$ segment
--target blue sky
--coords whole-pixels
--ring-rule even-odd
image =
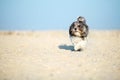
[[[73,21],[75,21],[78,16],[82,16],[86,18],[87,22],[88,26],[89,24],[90,29],[120,29],[120,0],[0,0],[0,30],[51,30],[55,29],[56,30],[67,30]]]

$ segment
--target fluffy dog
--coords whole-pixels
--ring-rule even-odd
[[[77,18],[77,21],[73,22],[70,27],[69,29],[69,33],[71,41],[74,47],[74,50],[77,51],[83,50],[86,46],[87,40],[87,36],[89,31],[88,24],[87,26],[86,21],[84,17],[81,16]]]

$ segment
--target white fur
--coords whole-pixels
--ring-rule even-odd
[[[74,46],[74,50],[85,49],[87,42],[87,38],[84,38],[84,41],[82,38],[76,37],[70,37],[71,41]]]

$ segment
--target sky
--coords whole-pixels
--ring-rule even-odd
[[[78,16],[84,16],[90,29],[111,29],[120,29],[120,0],[0,0],[0,30],[68,30],[70,25],[72,24],[72,22],[76,21],[76,20]]]

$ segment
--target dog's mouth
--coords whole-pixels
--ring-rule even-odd
[[[74,34],[76,36],[80,37],[81,35],[79,31],[75,31]]]
[[[72,28],[71,33],[72,36],[81,37],[81,33],[83,32],[77,29],[73,29]]]

